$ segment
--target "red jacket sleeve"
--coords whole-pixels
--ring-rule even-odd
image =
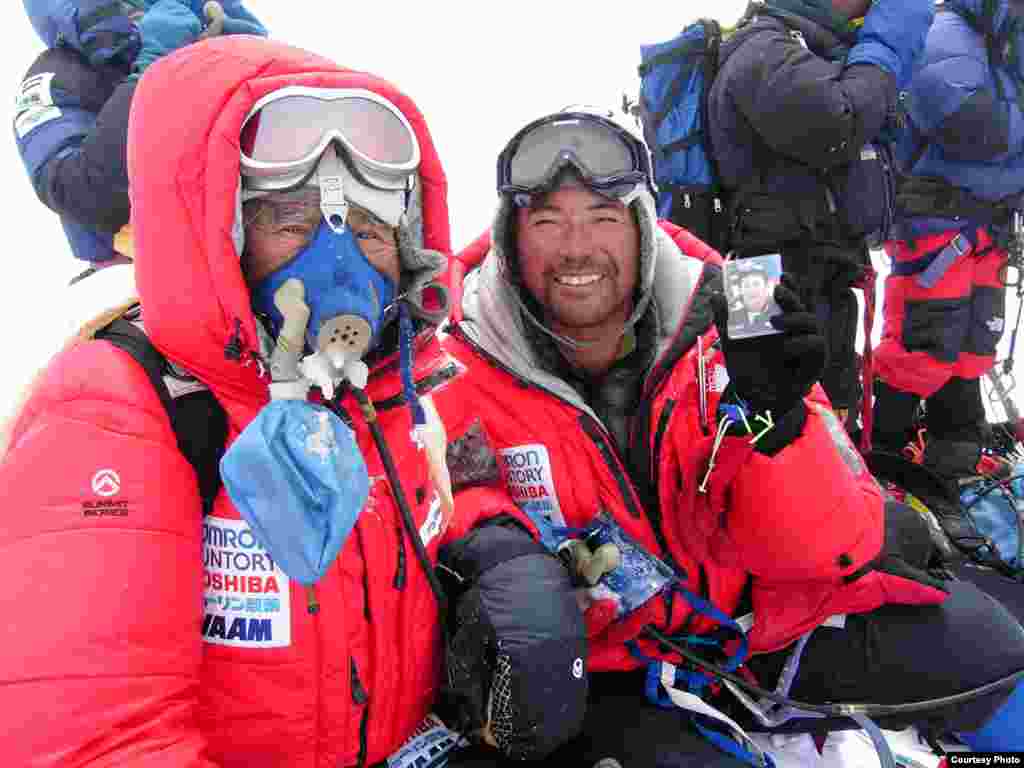
[[[827,407],[808,399],[808,416],[802,435],[772,457],[754,451],[747,438],[731,437],[723,439],[703,493],[692,482],[684,508],[698,556],[711,557],[721,565],[739,568],[763,580],[779,582],[839,581],[872,561],[880,553],[884,536],[884,496],[835,417]],[[685,476],[704,478],[714,439],[709,437],[688,450],[682,448],[679,455],[687,455]]]
[[[200,634],[202,587],[202,514],[193,471],[179,451],[165,411],[141,367],[124,352],[94,340],[62,352],[39,379],[14,428],[9,449],[0,466],[0,496],[5,500],[0,557],[0,612],[4,617],[0,646],[0,706],[5,723],[0,741],[5,764],[43,766],[108,766],[210,768],[196,716],[202,650]]]

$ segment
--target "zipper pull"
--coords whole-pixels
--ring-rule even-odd
[[[360,679],[354,658],[350,658],[350,678],[352,697],[354,703],[358,705],[364,705],[368,700],[368,694]]]
[[[305,592],[307,600],[307,610],[310,615],[317,615],[320,610],[320,604],[316,595],[314,584],[305,585]]]

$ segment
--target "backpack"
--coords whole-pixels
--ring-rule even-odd
[[[667,219],[684,228],[720,252],[726,251],[729,228],[729,218],[709,141],[707,102],[710,86],[719,69],[719,50],[722,37],[719,22],[702,19],[687,26],[675,38],[663,43],[641,46],[639,116],[646,142],[652,153],[655,179],[659,189],[657,204],[659,218]]]
[[[909,505],[924,517],[933,533],[933,540],[938,554],[946,567],[958,567],[965,564],[987,568],[1015,581],[1024,581],[1024,521],[1021,516],[1024,505],[1024,465],[1016,462],[1010,477],[1005,479],[981,478],[962,485],[941,478],[923,465],[913,463],[896,454],[874,451],[867,458],[867,464],[889,497]]]
[[[181,394],[173,395],[167,381],[168,377],[182,380],[182,376],[153,345],[143,331],[128,318],[137,317],[136,310],[132,310],[95,332],[92,338],[106,341],[130,354],[144,370],[166,410],[180,450],[192,466],[196,474],[204,515],[210,512],[221,485],[219,466],[224,452],[227,433],[227,419],[225,411],[209,389],[202,387],[193,387]]]

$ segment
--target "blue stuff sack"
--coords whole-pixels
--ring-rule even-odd
[[[977,561],[1024,578],[1024,537],[1021,515],[1024,492],[1024,462],[1014,465],[1010,479],[1001,481],[990,479],[980,480],[963,487],[959,493],[963,510],[979,534],[990,542],[990,546],[981,548],[977,553]]]
[[[220,465],[222,479],[230,497],[258,541],[289,577],[307,586],[317,581],[338,555],[369,495],[368,471],[351,429],[326,407],[299,400],[275,400],[265,406],[226,451]]]

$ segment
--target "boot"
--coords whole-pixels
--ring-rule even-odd
[[[953,377],[926,401],[925,422],[929,430],[923,463],[940,476],[959,481],[967,480],[980,476],[1000,475],[1007,467],[982,452],[987,442],[988,427],[979,380]]]
[[[899,455],[904,447],[911,438],[916,421],[921,398],[917,394],[896,389],[880,379],[874,379],[874,395],[873,422],[871,439],[875,450]]]

